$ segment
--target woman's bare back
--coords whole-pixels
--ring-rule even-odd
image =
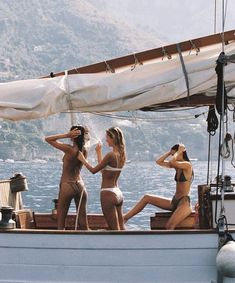
[[[76,181],[80,180],[80,172],[82,167],[82,163],[77,159],[78,151],[78,149],[76,148],[72,148],[71,146],[71,151],[65,153],[62,162],[63,160],[63,167],[62,172],[61,181]]]

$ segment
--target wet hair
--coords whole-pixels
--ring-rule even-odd
[[[120,156],[121,165],[123,166],[125,164],[126,158],[126,154],[125,141],[124,136],[122,130],[118,127],[112,127],[107,130],[106,131],[107,135],[114,140],[114,145],[116,145],[118,149]]]
[[[189,161],[190,162],[189,158],[186,151],[187,150],[183,151],[183,158],[185,161]],[[178,151],[179,147],[179,144],[174,144],[176,145],[172,146],[171,150],[173,150]]]
[[[84,135],[85,133],[85,128],[79,125],[76,126],[72,126],[70,129],[70,131],[76,129],[80,130],[81,134],[77,137],[73,139],[75,143],[78,147],[81,152],[85,143]]]

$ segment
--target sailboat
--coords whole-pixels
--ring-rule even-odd
[[[28,210],[19,216],[17,229],[9,221],[9,226],[0,228],[0,282],[152,282],[186,282],[234,282],[234,250],[235,228],[229,225],[235,223],[235,215],[234,210],[235,192],[225,190],[223,177],[214,184],[207,183],[198,184],[199,200],[199,210],[193,213],[188,220],[175,230],[165,230],[163,225],[159,224],[167,214],[152,216],[152,229],[148,231],[110,231],[106,230],[76,231],[71,228],[65,231],[55,230],[54,214],[37,215]],[[77,111],[102,113],[134,110],[155,111],[165,108],[172,108],[215,105],[217,93],[217,76],[215,72],[216,62],[221,63],[224,68],[224,80],[227,91],[227,104],[235,105],[235,65],[231,63],[234,59],[235,49],[235,29],[220,34],[215,34],[178,43],[58,73],[52,73],[44,78],[4,83],[0,84],[0,118],[16,121],[42,118],[56,113]],[[16,211],[22,208],[20,192],[13,192],[11,198],[11,203]],[[9,181],[4,180],[0,182],[0,192],[11,194]],[[100,221],[100,227],[104,224],[101,216],[94,217],[93,221]],[[217,190],[217,195],[210,196],[213,185]],[[223,211],[226,206],[224,218],[218,213],[219,209]],[[221,55],[221,45],[224,41],[224,53]],[[70,216],[70,222],[73,227],[74,216]],[[226,224],[224,219],[229,219]],[[222,110],[224,101],[222,98]],[[198,219],[197,223],[192,221]]]

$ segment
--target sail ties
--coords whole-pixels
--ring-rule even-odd
[[[162,60],[163,62],[164,58],[167,58],[168,60],[172,59],[172,57],[165,48],[166,47],[162,47],[162,51],[163,55]]]
[[[191,48],[189,52],[190,55],[193,49],[194,50],[195,50],[196,54],[197,56],[200,51],[200,48],[196,46],[194,42],[191,40],[190,39]]]
[[[187,72],[186,68],[182,54],[181,50],[180,45],[178,42],[176,45],[177,46],[177,50],[179,54],[179,56],[181,63],[182,69],[185,79],[187,90],[187,99],[189,105],[190,88],[189,90],[189,81]]]
[[[135,53],[133,54],[134,58],[134,65],[131,66],[131,71],[133,71],[136,67],[138,65],[143,65],[143,63],[139,61]]]
[[[111,68],[107,61],[104,61],[104,62],[106,66],[106,73],[115,73],[115,70]]]

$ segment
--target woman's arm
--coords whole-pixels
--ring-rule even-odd
[[[170,151],[168,152],[167,152],[158,158],[156,161],[157,164],[163,167],[171,168],[171,166],[170,162],[165,159],[172,155],[172,152]]]
[[[84,156],[82,152],[79,152],[78,158],[90,172],[94,174],[102,170],[106,166],[110,163],[112,154],[111,152],[107,154],[106,155],[98,165],[94,167],[90,165]]]
[[[66,151],[70,149],[70,146],[59,141],[57,140],[68,138],[73,138],[77,137],[80,133],[80,130],[76,129],[73,130],[67,133],[63,134],[59,134],[45,137],[45,141],[47,142],[54,147],[65,152]]]
[[[184,145],[180,143],[178,151],[175,152],[169,162],[172,165],[170,166],[178,169],[189,169],[191,167],[191,163],[189,161],[179,160],[179,155],[184,154],[182,153],[186,150]]]

